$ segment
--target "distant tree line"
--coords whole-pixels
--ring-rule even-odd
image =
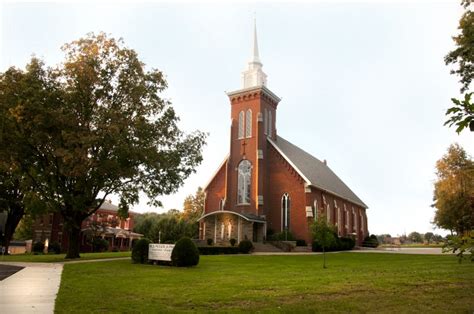
[[[442,243],[447,239],[439,234],[435,234],[431,232],[423,233],[425,234],[414,231],[407,235],[403,235],[395,237],[393,237],[389,234],[381,234],[376,236],[379,243],[382,244],[393,244],[396,238],[401,244],[408,244],[415,243],[424,244],[422,243],[429,244],[435,243],[437,244]]]
[[[182,211],[172,209],[165,213],[160,214],[153,212],[148,212],[143,214],[135,215],[134,222],[134,232],[142,234],[153,243],[174,243],[183,237],[198,238],[198,218],[202,215],[204,208],[204,192],[200,186],[194,195],[190,195],[185,198]]]

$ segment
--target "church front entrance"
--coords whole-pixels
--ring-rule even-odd
[[[250,240],[254,242],[259,242],[263,241],[266,221],[264,219],[246,214],[229,211],[216,211],[205,215],[199,219],[199,236],[200,240],[208,241],[218,245],[230,245],[230,240],[235,239],[237,243],[243,240]]]

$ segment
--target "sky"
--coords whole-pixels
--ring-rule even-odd
[[[165,73],[169,86],[163,97],[170,99],[180,118],[180,127],[188,133],[198,129],[209,133],[202,163],[175,194],[161,197],[163,208],[149,207],[145,196],[132,210],[138,212],[163,212],[172,208],[181,209],[184,198],[207,184],[229,151],[230,105],[226,92],[241,89],[241,74],[250,58],[254,15],[257,19],[260,58],[268,78],[268,87],[282,99],[277,110],[276,133],[322,160],[326,159],[330,168],[370,207],[367,211],[369,231],[374,234],[389,233],[393,236],[415,231],[447,234],[431,225],[434,214],[432,203],[436,161],[442,157],[450,144],[457,142],[470,154],[474,156],[474,133],[466,131],[459,135],[443,125],[451,97],[459,97],[459,79],[451,74],[442,59],[454,46],[451,37],[456,34],[459,19],[463,11],[457,0],[368,1],[268,1],[174,2],[152,1],[18,2],[0,1],[0,73],[12,65],[23,69],[33,54],[45,60],[47,65],[56,65],[64,59],[60,47],[91,32],[105,32],[116,38],[122,37],[127,46],[135,50],[148,69],[157,68]]]

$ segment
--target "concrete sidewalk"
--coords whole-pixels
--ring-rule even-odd
[[[3,262],[0,264],[25,267],[25,268],[5,279],[0,282],[0,311],[2,314],[19,313],[54,313],[54,308],[56,296],[59,289],[63,267],[63,264],[53,263],[32,263],[10,262]]]

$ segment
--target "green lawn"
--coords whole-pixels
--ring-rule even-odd
[[[16,255],[0,256],[0,261],[13,262],[41,262],[45,263],[58,262],[67,262],[72,260],[65,260],[65,254],[44,254],[40,255],[26,254],[20,254]],[[90,260],[112,258],[127,257],[131,257],[131,252],[127,251],[128,252],[115,252],[93,253],[80,253],[81,259],[74,259],[74,261],[81,260]]]
[[[388,254],[377,253],[328,253],[328,269],[322,269],[322,255],[292,256],[201,256],[200,264],[193,268],[175,268],[164,266],[138,265],[126,260],[98,263],[68,264],[64,267],[61,284],[56,303],[56,313],[81,312],[138,312],[142,313],[188,311],[207,312],[211,311],[314,312],[470,312],[474,312],[474,263],[467,262],[460,264],[454,256]]]
[[[439,248],[443,247],[443,243],[436,244],[436,243],[427,244],[413,243],[411,244],[404,244],[398,245],[382,244],[381,247],[392,247],[411,248]]]

